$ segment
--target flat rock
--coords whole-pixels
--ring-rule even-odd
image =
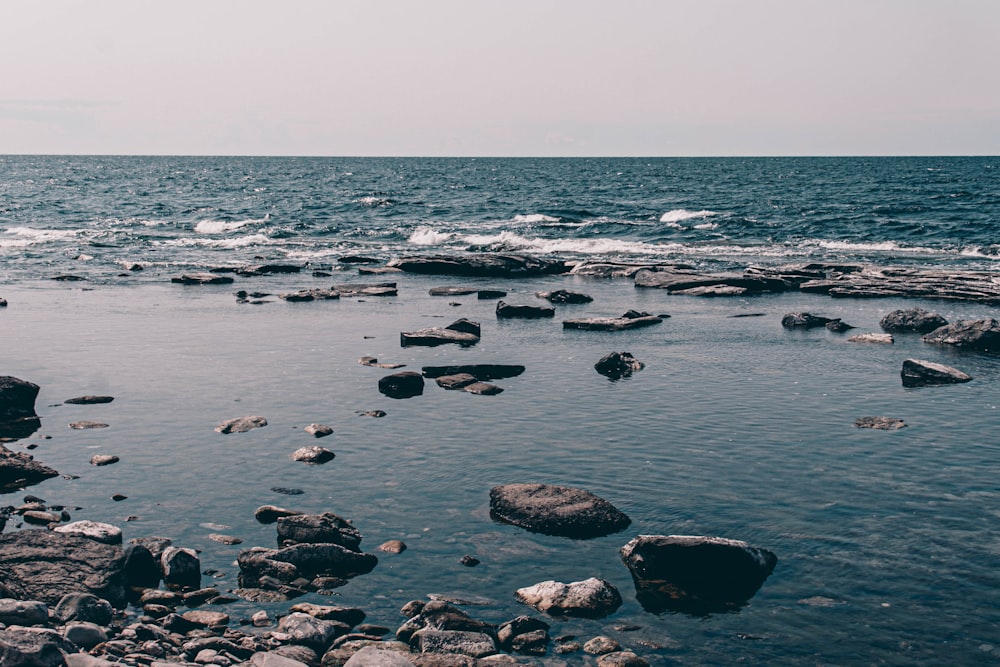
[[[608,317],[600,317],[563,320],[563,329],[571,329],[595,331],[615,331],[647,327],[662,323],[662,317],[631,311],[618,318]]]
[[[479,293],[479,288],[475,287],[447,286],[431,287],[428,292],[432,296],[459,296],[475,294]]]
[[[926,343],[990,352],[1000,352],[1000,322],[992,318],[981,320],[960,320],[938,328],[923,336],[922,340]]]
[[[91,465],[98,466],[104,466],[113,464],[119,462],[119,457],[114,455],[94,455],[90,460]]]
[[[781,325],[786,328],[804,328],[806,329],[820,327],[824,327],[828,324],[837,320],[821,316],[817,316],[807,312],[795,312],[784,315],[781,321]]]
[[[465,374],[473,376],[476,380],[485,381],[515,377],[524,373],[525,367],[521,365],[475,364],[467,364],[463,365],[441,366],[422,366],[422,373],[424,377],[434,379],[450,375],[458,375]]]
[[[415,632],[410,641],[421,654],[444,655],[462,655],[474,658],[480,658],[495,654],[498,650],[495,641],[491,635],[485,632],[480,632],[456,630],[440,630],[427,628]]]
[[[332,290],[336,291],[342,296],[348,296],[357,297],[361,296],[374,297],[379,297],[398,296],[398,290],[397,283],[393,282],[384,282],[371,284],[351,283],[333,285]]]
[[[634,280],[636,287],[662,289],[672,293],[693,296],[735,296],[773,292],[783,292],[793,287],[788,282],[778,277],[750,273],[709,275],[692,272],[671,267],[660,270],[643,269],[635,273]]]
[[[114,397],[110,396],[88,395],[68,399],[63,402],[66,404],[102,404],[109,403],[114,401]]]
[[[883,330],[891,332],[905,332],[928,333],[948,324],[947,320],[937,313],[931,312],[921,308],[895,310],[885,315],[880,321],[880,325]]]
[[[891,334],[883,333],[865,333],[848,337],[848,342],[866,343],[875,344],[894,344],[895,340]]]
[[[34,529],[0,535],[0,596],[23,600],[37,600],[54,607],[67,594],[80,592],[89,593],[106,600],[116,608],[124,608],[126,601],[125,595],[124,554],[120,546],[105,544],[82,536]]]
[[[307,425],[304,429],[304,432],[317,438],[325,437],[330,435],[334,432],[332,428],[326,425],[315,423]]]
[[[358,364],[366,366],[387,369],[397,369],[405,366],[405,364],[393,363],[379,363],[377,357],[365,356],[360,358]]]
[[[555,304],[578,304],[589,303],[593,301],[592,297],[586,294],[559,289],[560,290],[536,292],[535,296]]]
[[[304,512],[279,507],[272,505],[259,506],[255,511],[255,519],[261,523],[267,524],[276,522],[279,518],[283,517],[300,515]]]
[[[380,643],[361,647],[344,663],[344,667],[414,667],[414,663],[407,658],[406,646],[402,649],[379,645]]]
[[[24,452],[15,452],[0,444],[0,492],[7,492],[29,486],[59,475],[57,471],[34,460],[32,456]]]
[[[411,332],[400,332],[401,347],[414,346],[437,346],[447,344],[457,344],[464,347],[474,345],[480,341],[480,334],[456,329],[450,326],[441,328],[437,327],[423,329]]]
[[[490,514],[496,520],[513,524],[533,532],[576,538],[590,538],[612,534],[625,529],[631,522],[629,517],[605,500],[585,490],[545,484],[522,483],[497,486],[490,490]]]
[[[963,383],[971,381],[972,377],[962,371],[946,365],[919,359],[908,359],[903,362],[901,373],[903,387],[917,387],[922,386]]]
[[[305,289],[294,292],[279,294],[279,298],[289,302],[309,302],[319,300],[336,300],[340,298],[340,292],[334,289],[327,289],[315,288],[313,289]]]
[[[458,373],[460,374],[438,376],[435,380],[436,384],[440,387],[447,390],[459,390],[478,381],[474,375],[466,373]]]
[[[110,426],[105,423],[86,420],[69,423],[69,428],[76,430],[85,430],[107,428]]]
[[[772,552],[749,545],[742,541],[716,537],[671,535],[640,535],[621,548],[621,558],[631,573],[636,587],[638,601],[648,611],[659,613],[667,610],[682,611],[699,614],[736,608],[742,605],[756,593],[775,567],[778,559]]]
[[[568,272],[571,267],[561,260],[550,260],[527,256],[508,254],[469,253],[465,255],[442,255],[398,258],[390,261],[387,266],[398,268],[406,272],[433,275],[446,275],[496,277],[510,277],[558,274]]]
[[[98,522],[89,520],[82,520],[59,526],[52,530],[57,533],[69,534],[82,536],[105,544],[114,545],[118,545],[122,544],[122,530],[116,526],[111,524]]]
[[[882,416],[872,416],[868,417],[862,417],[857,419],[854,424],[857,428],[864,428],[882,430],[897,430],[907,426],[905,422],[901,419]]]
[[[289,612],[298,612],[305,613],[324,620],[334,620],[345,624],[351,627],[361,624],[366,619],[366,614],[362,609],[351,607],[347,607],[331,605],[319,605],[311,603],[297,603],[289,608]]]
[[[399,399],[403,399],[421,395],[424,388],[424,380],[422,374],[411,371],[406,371],[382,377],[378,383],[378,391],[383,394],[391,398]]]
[[[345,264],[376,264],[382,261],[374,257],[354,255],[348,255],[338,258],[338,263]]]
[[[304,462],[312,464],[322,464],[335,459],[335,453],[323,447],[315,446],[309,446],[297,449],[289,456],[295,461]]]
[[[499,394],[503,392],[503,388],[497,386],[490,383],[482,382],[477,381],[463,386],[461,391],[477,395],[485,395],[490,396]]]
[[[227,420],[223,422],[214,429],[216,432],[224,434],[237,433],[241,433],[266,426],[268,423],[265,417],[259,416],[245,416]]]
[[[199,273],[183,274],[181,276],[171,278],[171,282],[176,284],[193,285],[231,284],[235,281],[232,277],[220,275],[208,272],[203,272]]]
[[[616,380],[631,376],[634,372],[644,369],[644,364],[636,359],[630,352],[610,352],[599,360],[594,366],[596,371],[612,380]]]
[[[515,592],[515,598],[541,612],[554,616],[570,616],[588,618],[603,618],[616,611],[622,603],[621,596],[613,585],[602,579],[593,577],[582,581],[567,583],[552,581],[545,581],[532,586],[519,589]]]
[[[333,513],[326,512],[321,514],[304,514],[282,517],[277,520],[277,537],[279,546],[285,546],[298,543],[314,543],[335,544],[357,552],[362,538],[360,532],[347,520]]]
[[[501,300],[497,302],[496,311],[496,315],[498,319],[508,319],[512,318],[531,319],[552,318],[555,314],[555,308],[530,305],[509,304]]]

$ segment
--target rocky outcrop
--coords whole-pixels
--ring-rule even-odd
[[[462,318],[443,328],[429,328],[411,332],[400,332],[401,347],[412,346],[436,346],[449,343],[458,344],[464,347],[474,345],[479,342],[481,331],[479,323]]]
[[[612,380],[618,380],[632,375],[632,373],[644,369],[644,364],[636,359],[630,352],[610,352],[599,360],[594,367],[596,371]]]
[[[510,319],[514,318],[525,319],[535,319],[550,318],[554,317],[555,309],[550,307],[537,306],[531,305],[509,304],[501,300],[497,302],[496,311],[496,315],[498,319]]]
[[[389,398],[402,399],[422,395],[424,387],[424,380],[422,374],[411,371],[405,371],[386,376],[380,379],[378,383],[378,391]]]
[[[54,632],[29,632],[19,626],[0,630],[0,663],[6,667],[63,667],[66,663],[63,651],[74,652],[76,647]]]
[[[903,362],[901,373],[902,386],[907,387],[919,387],[923,386],[964,383],[973,380],[971,376],[957,369],[946,365],[924,360],[908,359]]]
[[[754,595],[772,572],[777,562],[777,557],[770,551],[749,545],[745,542],[717,537],[665,535],[639,535],[620,549],[621,557],[631,574],[637,591],[637,599],[646,610],[658,613],[668,610],[681,611],[699,614],[736,608],[742,605]]]
[[[938,328],[948,324],[947,320],[939,314],[919,308],[893,310],[880,320],[880,325],[883,330],[890,332],[905,332],[928,333]]]
[[[518,277],[567,273],[571,267],[561,260],[549,260],[536,257],[507,254],[491,254],[472,253],[465,255],[443,255],[419,257],[407,257],[395,259],[388,262],[388,266],[398,268],[405,272],[433,275],[447,275],[493,277]]]
[[[981,320],[960,320],[938,328],[924,335],[921,339],[926,343],[944,345],[973,350],[989,352],[1000,352],[1000,322],[992,318]]]
[[[38,600],[54,606],[67,594],[80,592],[89,593],[106,600],[117,608],[124,608],[126,583],[124,571],[124,555],[120,546],[105,544],[74,534],[62,534],[44,530],[23,530],[0,535],[0,596],[23,600]]]
[[[990,304],[1000,304],[1000,285],[994,279],[994,274],[982,272],[945,272],[907,268],[815,265],[825,276],[801,283],[798,288],[803,292],[820,293],[837,298],[879,298],[892,297],[921,298],[968,301]]]
[[[589,618],[603,618],[616,611],[622,605],[622,599],[616,588],[605,580],[593,577],[582,581],[567,583],[552,581],[545,581],[532,586],[519,589],[515,592],[515,599],[551,616],[569,616]]]
[[[35,411],[35,401],[40,389],[38,385],[12,376],[0,376],[0,438],[21,438],[28,437],[40,427],[40,420]]]
[[[563,320],[563,328],[594,331],[615,331],[646,327],[660,324],[664,318],[646,313],[629,310],[618,318],[600,317]]]
[[[240,553],[238,557],[240,585],[245,588],[274,588],[274,582],[287,585],[299,579],[314,580],[320,577],[330,577],[346,579],[370,572],[378,563],[376,555],[356,552],[336,544],[298,544],[278,549],[255,547]]]
[[[545,484],[521,483],[497,486],[490,490],[490,513],[495,520],[512,524],[533,532],[582,539],[608,535],[625,529],[631,523],[630,518],[609,502],[585,490]]]
[[[261,416],[244,416],[227,420],[218,425],[215,429],[216,432],[224,434],[239,433],[247,432],[251,430],[267,426],[267,419]]]
[[[424,377],[434,379],[449,375],[469,374],[477,380],[484,381],[509,378],[519,376],[525,371],[525,366],[519,365],[484,364],[467,364],[463,365],[441,366],[428,366],[422,367],[422,373]]]
[[[58,472],[34,460],[32,456],[24,452],[15,452],[0,444],[0,492],[7,492],[26,487],[59,475]]]

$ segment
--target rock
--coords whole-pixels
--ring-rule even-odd
[[[213,273],[203,272],[199,273],[185,274],[171,279],[172,283],[187,285],[226,284],[230,284],[234,282],[233,277],[218,275]]]
[[[44,603],[36,601],[25,601],[5,598],[0,600],[0,623],[7,625],[19,625],[24,626],[47,625],[49,620],[49,609]]]
[[[544,655],[550,640],[548,633],[550,628],[549,624],[540,619],[522,615],[500,625],[497,631],[497,640],[500,646],[505,650],[534,655]]]
[[[359,358],[359,364],[362,365],[386,369],[397,369],[405,366],[405,364],[391,363],[379,363],[377,357],[367,356]]]
[[[292,460],[314,464],[322,464],[334,459],[336,454],[325,448],[317,446],[301,447],[294,451],[290,456]]]
[[[405,347],[410,345],[429,346],[434,346],[451,343],[467,346],[473,345],[479,342],[481,331],[479,323],[462,318],[443,328],[432,328],[424,329],[414,332],[401,332],[401,346]]]
[[[792,288],[791,284],[783,278],[754,273],[710,275],[700,274],[678,267],[656,267],[641,269],[634,274],[635,287],[663,289],[673,294],[680,294],[692,296],[737,296],[745,294],[757,294],[771,292],[783,292]]]
[[[894,344],[894,339],[891,334],[873,333],[864,333],[847,338],[848,342],[868,343],[877,344]]]
[[[192,610],[181,614],[182,618],[196,625],[204,627],[212,627],[225,626],[229,624],[230,618],[228,614],[222,612],[203,610]]]
[[[640,657],[632,651],[619,651],[603,655],[597,660],[597,667],[649,667],[649,662]]]
[[[345,634],[349,631],[348,627],[341,623],[334,621],[319,619],[306,613],[294,612],[280,618],[278,626],[278,630],[290,636],[293,643],[305,645],[319,652],[324,652],[338,635]]]
[[[102,404],[109,403],[114,401],[114,397],[109,396],[86,395],[65,400],[64,404]]]
[[[88,622],[103,626],[109,625],[112,621],[114,610],[112,606],[108,601],[89,593],[68,593],[61,598],[52,612],[53,618],[64,624],[73,621]]]
[[[346,255],[348,256],[343,256],[338,259],[338,263],[347,264],[376,264],[381,261],[373,257],[353,255]]]
[[[55,528],[54,532],[58,533],[79,535],[105,544],[116,545],[122,544],[122,530],[114,525],[88,520],[82,520],[74,522]]]
[[[52,512],[37,510],[27,510],[20,513],[25,523],[36,525],[45,525],[61,522],[61,515]]]
[[[402,540],[394,539],[385,542],[378,547],[378,550],[383,552],[395,554],[399,554],[406,550],[407,546]]]
[[[513,524],[534,532],[576,538],[589,538],[607,535],[624,530],[631,522],[629,518],[607,501],[587,491],[574,488],[542,484],[523,483],[497,486],[490,490],[490,514],[496,520]]]
[[[489,289],[482,289],[477,292],[477,300],[489,300],[501,298],[507,296],[507,291],[503,290]]]
[[[370,411],[363,411],[358,413],[362,416],[374,418],[381,418],[386,416],[388,414],[382,410],[372,410]]]
[[[35,410],[35,401],[40,389],[38,385],[12,376],[0,376],[0,437],[25,437],[35,431],[41,425]],[[23,431],[27,431],[24,436],[16,434]]]
[[[571,268],[565,262],[558,260],[548,260],[527,256],[499,254],[471,253],[466,255],[447,256],[443,255],[420,257],[407,257],[391,260],[387,265],[407,272],[431,275],[447,275],[497,277],[531,276],[566,273]]]
[[[282,517],[294,516],[303,514],[303,512],[270,505],[259,506],[255,511],[255,518],[258,522],[266,524],[273,523]]]
[[[271,577],[283,583],[288,583],[300,578],[311,580],[321,576],[349,578],[370,572],[379,561],[375,555],[353,551],[336,544],[297,544],[279,549],[268,549],[257,547],[241,552],[238,557],[240,585],[245,588],[264,588],[260,584],[263,577]]]
[[[469,365],[439,366],[426,366],[421,369],[424,377],[434,379],[450,375],[460,375],[465,374],[473,376],[477,381],[488,381],[494,379],[502,379],[519,376],[525,371],[525,366],[519,365],[475,364]]]
[[[882,430],[897,430],[906,427],[906,423],[902,419],[880,416],[876,417],[865,417],[859,418],[855,421],[854,425],[859,428],[864,428]]]
[[[919,359],[906,359],[903,363],[901,372],[902,386],[907,387],[916,387],[932,385],[963,383],[971,381],[973,378],[965,373],[954,368],[946,365]]]
[[[563,329],[571,329],[595,331],[615,331],[646,327],[662,323],[662,317],[631,311],[618,318],[601,317],[563,320]]]
[[[245,416],[227,420],[223,422],[213,430],[219,433],[225,434],[246,432],[258,428],[266,427],[268,423],[265,417],[259,416]]]
[[[327,605],[318,605],[310,603],[299,603],[290,607],[288,611],[305,613],[323,620],[333,620],[351,627],[357,626],[365,620],[366,614],[363,610],[356,608]]]
[[[479,395],[496,395],[503,392],[502,388],[492,384],[484,382],[474,382],[464,386],[463,385],[462,390],[468,393]]]
[[[73,422],[68,425],[71,429],[79,430],[83,430],[107,428],[110,426],[105,423],[87,420],[83,420],[81,421]]]
[[[846,323],[839,319],[834,319],[825,324],[825,328],[832,332],[841,333],[856,328],[853,326]]]
[[[240,544],[244,541],[237,537],[229,535],[216,533],[211,533],[206,537],[218,543],[231,546]]]
[[[351,283],[334,285],[332,289],[338,292],[343,296],[352,296],[356,297],[363,296],[376,297],[397,296],[398,292],[397,283],[393,282],[383,282],[385,283],[367,284],[359,284]]]
[[[467,373],[459,373],[459,374],[439,376],[435,380],[438,386],[447,390],[459,390],[478,381],[476,377]]]
[[[921,339],[926,343],[951,346],[968,349],[990,352],[1000,352],[1000,323],[995,318],[980,320],[960,320],[934,330],[924,335]]]
[[[782,326],[786,328],[806,328],[825,327],[828,323],[836,321],[834,319],[820,316],[816,316],[806,312],[796,312],[786,314],[781,321]]]
[[[621,650],[620,644],[615,640],[606,636],[597,636],[586,642],[583,646],[584,652],[594,655],[602,655]]]
[[[90,460],[91,465],[98,466],[104,466],[116,463],[120,461],[119,457],[114,455],[95,455]]]
[[[498,319],[516,318],[529,319],[552,318],[555,314],[555,308],[529,305],[517,305],[509,304],[501,300],[497,302],[496,311],[496,315]]]
[[[94,623],[88,622],[74,622],[66,625],[63,630],[63,636],[69,641],[83,649],[88,650],[108,640],[108,635],[102,627]]]
[[[659,613],[668,610],[689,612],[697,614],[738,608],[754,595],[774,569],[778,559],[772,552],[749,545],[745,542],[717,537],[669,535],[639,535],[620,549],[621,557],[632,575],[640,604],[648,611]]]
[[[466,554],[460,559],[459,563],[464,566],[469,567],[474,567],[480,564],[482,562],[474,556]]]
[[[548,292],[536,292],[535,296],[539,298],[544,299],[552,303],[561,304],[578,304],[589,303],[593,301],[592,297],[585,294],[572,292],[562,289]]]
[[[414,667],[414,663],[407,658],[404,651],[401,652],[398,648],[384,647],[377,645],[368,645],[357,650],[347,661],[343,663],[344,667]]]
[[[380,393],[394,399],[403,399],[412,397],[422,395],[424,387],[424,380],[421,374],[411,371],[406,371],[382,377],[378,383],[378,389]]]
[[[124,556],[121,547],[101,543],[78,535],[62,534],[44,530],[22,530],[12,533],[0,535],[0,596],[23,600],[36,600],[54,606],[68,593],[87,592],[106,600],[116,608],[125,608]]]
[[[125,560],[124,569],[127,585],[132,587],[149,588],[157,588],[162,577],[162,571],[158,558],[153,555],[149,548],[141,544],[131,544],[124,551]]]
[[[293,659],[274,652],[260,652],[252,654],[249,663],[252,667],[309,667],[308,663]]]
[[[330,435],[334,432],[332,428],[323,424],[311,423],[303,429],[305,433],[309,434],[317,438],[325,437]]]
[[[357,272],[361,275],[375,275],[394,274],[403,273],[399,268],[386,266],[384,267],[359,267]]]
[[[246,276],[256,276],[278,274],[296,274],[301,272],[302,267],[298,265],[280,264],[265,264],[267,265],[246,266],[235,269],[235,274]]]
[[[443,286],[430,288],[429,293],[432,296],[461,296],[473,294],[477,294],[479,289],[475,287]]]
[[[277,519],[277,533],[279,546],[286,546],[290,544],[336,544],[354,551],[358,551],[362,535],[350,522],[335,514],[327,512],[319,515],[308,515],[304,514],[284,517]]]
[[[905,332],[928,333],[938,328],[948,324],[947,320],[939,314],[920,308],[894,310],[881,318],[880,325],[883,330],[891,332]]]
[[[0,492],[9,492],[29,486],[59,475],[58,472],[34,460],[32,456],[24,452],[14,452],[0,444]]]
[[[931,270],[904,268],[879,268],[855,266],[809,265],[819,269],[821,277],[798,284],[802,292],[823,293],[835,298],[870,298],[893,297],[928,298],[969,301],[994,305],[1000,302],[1000,285],[994,281],[995,274],[988,272],[956,271],[943,272]]]
[[[412,637],[411,642],[422,654],[456,654],[479,658],[497,653],[497,646],[492,636],[488,633],[454,630],[438,630],[429,628],[416,631]]]
[[[340,298],[340,293],[332,289],[304,289],[296,292],[279,294],[279,298],[289,302],[309,302],[317,300],[335,300]]]
[[[0,665],[7,667],[61,667],[66,664],[63,655],[63,651],[67,646],[68,642],[57,635],[27,632],[19,627],[0,630]],[[74,648],[66,652],[75,652]]]
[[[195,550],[170,546],[163,551],[160,559],[164,583],[170,586],[185,588],[199,588],[201,584],[201,572],[200,561]]]
[[[603,579],[593,578],[567,584],[554,581],[546,581],[529,587],[518,589],[515,593],[516,599],[544,613],[554,616],[571,616],[589,618],[603,618],[617,610],[623,602],[620,595],[613,585]]]
[[[613,380],[621,379],[632,375],[632,373],[644,369],[644,364],[640,362],[629,352],[610,352],[599,360],[594,366],[595,370],[599,373]]]

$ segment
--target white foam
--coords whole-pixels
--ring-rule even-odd
[[[713,230],[718,227],[718,223],[708,222],[698,224],[694,225],[693,224],[693,228],[699,230]]]
[[[85,230],[62,230],[40,229],[20,226],[7,229],[4,233],[18,237],[31,243],[42,243],[50,241],[69,239],[77,236]]]
[[[246,236],[227,239],[213,239],[183,238],[166,240],[161,243],[167,246],[190,247],[203,247],[234,248],[258,245],[267,245],[273,243],[272,239],[263,234],[256,234]]]
[[[391,199],[383,197],[373,196],[365,196],[354,201],[368,207],[375,207],[388,206],[392,204]]]
[[[258,224],[266,221],[266,219],[254,219],[235,221],[205,220],[199,221],[194,228],[194,232],[202,234],[222,234],[240,229],[252,224]]]
[[[429,227],[423,226],[413,231],[408,239],[408,242],[415,245],[423,245],[425,246],[438,245],[446,242],[453,238],[453,234],[445,232],[439,232]]]
[[[525,223],[532,224],[546,222],[559,222],[560,218],[543,214],[539,214],[518,214],[513,217],[513,221],[519,223]]]
[[[921,254],[942,254],[943,250],[917,246],[902,246],[894,241],[886,241],[870,243],[818,239],[803,241],[804,246],[814,245],[825,249],[856,252],[897,252]]]
[[[718,214],[717,212],[708,210],[694,211],[683,209],[674,209],[663,214],[660,218],[660,222],[665,223],[678,223],[685,220],[710,217]]]

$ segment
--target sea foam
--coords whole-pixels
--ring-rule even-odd
[[[661,215],[660,222],[665,223],[678,223],[689,219],[704,218],[719,215],[714,211],[708,210],[692,211],[684,209],[674,209]]]
[[[240,229],[249,225],[266,222],[267,218],[262,219],[253,219],[234,221],[206,220],[199,221],[194,228],[194,232],[202,234],[222,234]]]

